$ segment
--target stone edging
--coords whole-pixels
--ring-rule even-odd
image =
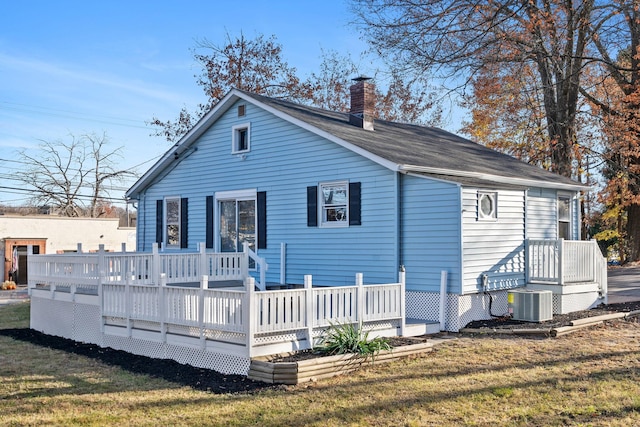
[[[640,310],[629,312],[613,313],[579,319],[573,321],[567,326],[551,328],[522,328],[518,329],[496,328],[462,328],[459,333],[480,334],[499,334],[522,335],[539,335],[555,337],[571,333],[584,328],[603,323],[605,321],[632,317],[640,315]]]
[[[363,365],[372,364],[376,365],[389,362],[400,358],[432,351],[433,346],[447,340],[439,339],[433,339],[426,342],[395,347],[391,350],[380,351],[373,359],[354,354],[348,354],[320,357],[293,362],[269,362],[266,357],[252,359],[248,374],[248,378],[259,381],[291,385],[332,377],[357,370]]]

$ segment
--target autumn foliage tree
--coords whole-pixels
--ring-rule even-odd
[[[502,67],[516,71],[520,65],[527,68],[542,101],[549,152],[551,169],[565,176],[572,176],[574,170],[573,145],[576,139],[575,126],[581,70],[584,65],[594,1],[569,2],[562,0],[493,0],[482,2],[467,0],[428,0],[417,2],[410,0],[353,0],[354,10],[367,37],[381,55],[388,55],[393,64],[417,73],[429,71],[450,81],[454,88],[462,91],[480,74],[487,76],[493,71]]]
[[[156,128],[156,135],[165,137],[169,141],[176,141],[187,132],[218,102],[233,88],[270,96],[301,101],[310,99],[312,90],[297,77],[295,68],[289,66],[282,57],[282,47],[273,36],[266,38],[260,34],[255,39],[246,38],[242,32],[236,39],[227,33],[225,43],[218,44],[206,39],[199,41],[193,52],[194,59],[201,65],[202,72],[196,76],[197,84],[201,86],[207,97],[206,103],[199,105],[196,111],[190,111],[183,107],[176,120],[164,120],[154,117],[149,123]]]
[[[282,56],[282,47],[273,36],[266,38],[261,34],[250,40],[241,33],[239,37],[233,39],[228,33],[224,44],[217,44],[206,39],[200,41],[194,51],[194,57],[203,71],[196,76],[198,85],[202,87],[207,97],[207,102],[198,106],[196,112],[183,108],[175,120],[162,120],[154,117],[150,123],[156,130],[155,135],[164,137],[169,141],[177,141],[185,134],[218,102],[233,88],[331,110],[345,112],[349,110],[349,90],[353,78],[359,76],[358,66],[350,56],[333,51],[322,51],[320,67],[304,79],[297,76],[295,67],[290,67]],[[428,85],[422,76],[408,78],[407,74],[394,71],[388,73],[382,72],[376,74],[376,80],[384,80],[386,84],[377,86],[377,113],[379,118],[406,122],[436,124],[442,117],[437,91]]]

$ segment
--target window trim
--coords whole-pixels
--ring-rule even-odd
[[[497,221],[498,217],[498,195],[497,191],[477,191],[477,221]],[[487,214],[483,212],[482,207],[482,201],[485,197],[489,197],[492,203],[493,208],[491,212]]]
[[[339,180],[337,181],[318,182],[318,227],[323,228],[342,228],[349,227],[350,210],[349,207],[349,180]],[[346,213],[345,217],[343,221],[327,221],[325,217],[325,206],[323,194],[323,187],[327,187],[329,186],[344,186],[345,190],[345,201],[344,205]],[[342,206],[340,205],[332,205],[335,206]]]
[[[176,249],[180,249],[181,247],[182,219],[182,200],[180,196],[169,196],[164,198],[164,215],[163,222],[164,226],[163,235],[166,248]],[[178,213],[177,222],[169,224],[168,214],[169,216],[168,202],[176,201],[178,208]],[[169,244],[169,233],[168,231],[169,225],[176,225],[178,230],[177,239],[177,243],[173,244]]]
[[[251,140],[250,133],[250,122],[240,124],[232,126],[232,154],[240,154],[249,152],[251,150],[251,146],[250,142]],[[246,131],[246,149],[239,149],[239,136],[241,131]]]

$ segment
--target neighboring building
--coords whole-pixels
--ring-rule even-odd
[[[129,252],[135,250],[136,244],[136,237],[135,228],[127,228],[119,227],[119,218],[74,218],[45,215],[37,215],[29,216],[0,214],[0,253],[5,260],[2,264],[4,280],[8,280],[10,275],[21,284],[26,284],[27,278],[27,259],[28,247],[31,246],[34,254],[77,252],[79,242],[85,252],[97,250],[100,244],[104,245],[106,251],[121,251],[123,242]]]
[[[312,274],[315,286],[353,284],[355,274],[362,271],[366,283],[396,282],[398,268],[406,267],[407,317],[429,320],[438,319],[442,271],[447,273],[446,291],[447,329],[457,330],[469,321],[507,312],[507,290],[527,285],[526,239],[580,239],[579,193],[587,187],[564,177],[558,176],[439,129],[373,119],[374,85],[361,79],[351,88],[352,104],[350,113],[332,112],[236,90],[230,92],[129,190],[126,196],[138,202],[137,250],[148,252],[157,241],[164,251],[196,250],[199,241],[217,251],[238,251],[246,241],[269,265],[266,282],[301,284],[305,274]],[[598,303],[602,293],[597,284],[581,288],[581,301],[588,306]]]

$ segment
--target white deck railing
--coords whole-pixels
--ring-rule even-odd
[[[188,253],[182,252],[160,252],[154,243],[152,253],[106,252],[102,248],[96,252],[29,256],[28,280],[29,286],[44,285],[69,286],[76,283],[97,293],[99,283],[142,285],[160,285],[160,275],[164,273],[167,283],[174,284],[199,283],[202,276],[207,276],[213,281],[243,281],[248,275],[248,258],[254,259],[259,279],[258,288],[265,289],[265,273],[267,266],[263,259],[245,247],[245,252],[221,253],[207,252],[204,245],[200,245],[200,251]]]
[[[562,239],[556,240],[527,240],[526,244],[527,260],[527,282],[549,283],[562,285],[574,283],[597,282],[606,287],[606,260],[602,255],[600,249],[595,240],[585,241],[570,241]]]
[[[95,253],[60,255],[35,255],[29,257],[29,287],[38,297],[76,302],[77,294],[95,295],[81,300],[99,307],[102,334],[125,329],[130,337],[134,329],[156,332],[159,340],[166,340],[167,333],[198,337],[203,346],[206,340],[234,344],[239,352],[247,355],[266,354],[280,345],[291,346],[293,335],[296,349],[311,348],[320,331],[338,323],[357,323],[366,329],[397,324],[401,335],[405,330],[405,289],[404,272],[400,272],[399,283],[363,285],[363,274],[356,274],[355,286],[313,287],[311,275],[305,277],[304,289],[256,291],[255,279],[248,274],[249,251],[241,253],[208,253],[202,249],[197,253],[160,253],[156,250],[151,254],[129,253],[107,253],[102,250]],[[223,281],[222,287],[209,288],[209,281]],[[243,287],[237,287],[237,281],[242,281]],[[200,286],[188,286],[195,281]]]

